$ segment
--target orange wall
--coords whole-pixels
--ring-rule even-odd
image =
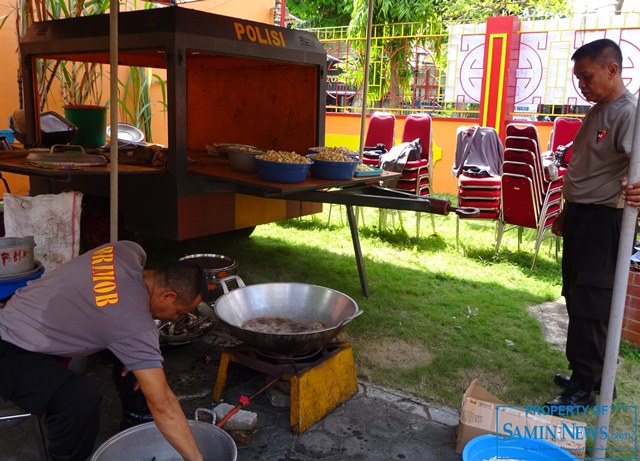
[[[458,127],[477,124],[477,119],[454,119],[434,118],[432,132],[433,142],[432,146],[434,155],[433,180],[433,188],[432,192],[441,193],[457,194],[457,179],[451,176],[456,146],[456,132]],[[326,119],[325,146],[344,146],[354,150],[359,149],[360,122],[360,114],[336,114],[328,113]],[[546,150],[552,126],[550,123],[536,124],[542,149]],[[396,120],[395,134],[396,144],[401,138],[405,117],[397,115]]]
[[[15,29],[15,13],[12,5],[4,3],[0,5],[0,17],[10,15],[0,32],[0,94],[0,129],[8,129],[8,118],[19,106],[17,76],[18,66],[17,51],[18,47]],[[273,14],[271,10],[276,2],[272,0],[205,0],[182,6],[218,14],[267,23],[273,23]],[[151,87],[153,106],[152,132],[155,143],[166,144],[167,140],[166,116],[160,103],[161,97],[161,91],[157,83]],[[12,193],[21,194],[29,194],[29,182],[27,177],[22,175],[14,175],[5,173],[3,176],[8,179]],[[54,90],[50,92],[48,106],[44,110],[53,110],[62,114],[60,93]],[[103,102],[109,99],[109,82],[108,77],[104,79],[103,90]],[[159,74],[162,78],[166,78],[166,72],[161,69],[153,69],[154,73]],[[126,80],[126,73],[120,78]],[[108,73],[108,66],[105,66],[105,72]]]
[[[198,2],[182,4],[180,7],[189,8],[212,13],[265,23],[273,24],[273,13],[271,10],[275,4],[275,0],[204,0]]]

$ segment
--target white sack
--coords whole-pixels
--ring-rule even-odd
[[[60,194],[47,194],[32,196],[15,195],[8,193],[4,193],[4,223],[6,236],[17,237],[34,236],[35,242],[34,258],[43,264],[46,270],[51,270],[78,255],[80,246],[80,225],[82,198],[83,194],[79,192],[65,192]]]

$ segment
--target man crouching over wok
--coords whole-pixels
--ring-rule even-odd
[[[48,438],[47,449],[52,461],[83,461],[92,453],[98,429],[100,395],[92,383],[67,369],[57,357],[85,356],[107,348],[134,374],[157,426],[172,446],[188,461],[201,461],[203,457],[197,446],[179,402],[167,383],[162,364],[157,326],[153,319],[174,321],[195,309],[206,292],[206,278],[200,267],[188,262],[174,262],[153,270],[145,270],[146,252],[135,242],[121,241],[96,248],[55,269],[17,291],[0,311],[0,396],[34,415],[43,415]]]

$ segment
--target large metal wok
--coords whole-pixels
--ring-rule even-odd
[[[353,299],[338,291],[315,285],[299,283],[268,283],[246,286],[240,277],[230,276],[220,280],[224,294],[215,301],[214,310],[217,317],[228,326],[239,339],[261,351],[288,354],[299,354],[317,350],[337,336],[343,326],[362,313]],[[317,322],[324,324],[326,328],[311,331],[286,333],[270,333],[248,329],[242,326],[246,321],[263,317],[271,317],[286,318],[303,324]],[[233,280],[237,283],[238,288],[230,291],[227,282]]]

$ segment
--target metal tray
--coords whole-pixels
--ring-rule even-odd
[[[103,155],[86,154],[84,150],[81,146],[65,145],[53,145],[48,153],[41,150],[30,151],[27,155],[25,159],[27,163],[44,168],[50,168],[71,169],[95,166],[103,166],[107,164],[107,160]]]

